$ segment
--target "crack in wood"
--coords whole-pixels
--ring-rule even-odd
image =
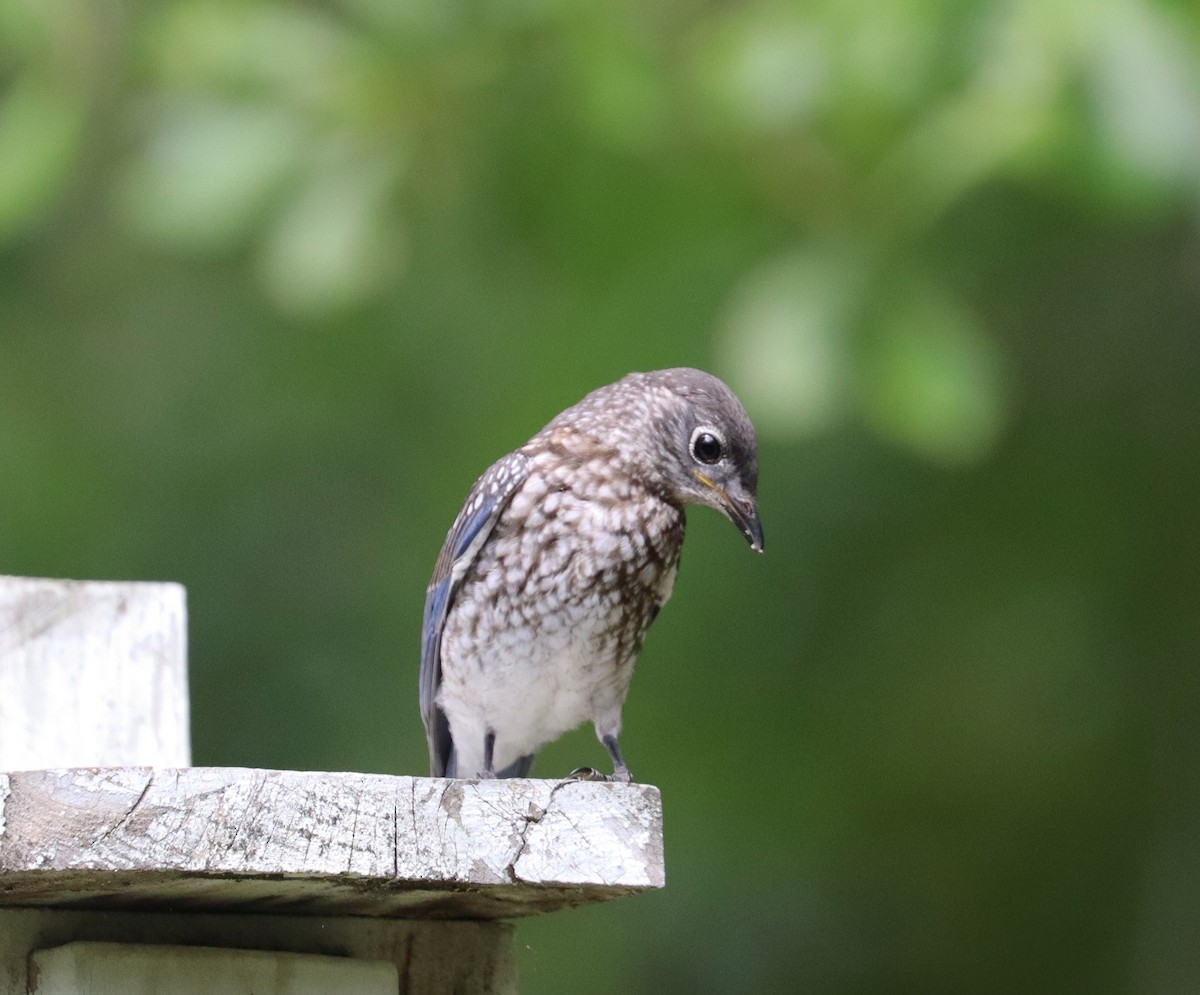
[[[108,828],[93,841],[97,845],[107,841],[112,834],[122,830],[129,825],[133,817],[148,795],[155,782],[155,773],[152,769],[148,775],[146,782],[139,794],[122,818]]]
[[[506,872],[510,881],[514,883],[520,883],[522,878],[518,875],[516,865],[527,851],[529,842],[528,835],[531,827],[540,823],[549,812],[554,802],[555,797],[561,789],[574,782],[564,780],[556,784],[551,790],[544,807],[539,806],[530,801],[530,813],[520,817],[524,823],[517,835],[520,844],[515,854],[506,867]]]

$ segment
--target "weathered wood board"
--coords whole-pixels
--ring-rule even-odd
[[[0,906],[198,910],[485,919],[511,917],[627,895],[664,885],[661,798],[655,786],[575,781],[517,780],[467,781],[349,773],[319,773],[231,768],[88,768],[0,774]]]

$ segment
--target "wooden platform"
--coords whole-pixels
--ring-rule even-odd
[[[0,906],[189,910],[485,919],[526,915],[660,887],[664,884],[660,795],[654,786],[547,780],[464,781],[347,773],[276,771],[233,768],[85,768],[0,774]]]

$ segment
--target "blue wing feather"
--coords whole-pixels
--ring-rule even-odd
[[[429,745],[432,777],[453,776],[453,744],[447,720],[436,700],[441,678],[441,635],[456,593],[471,564],[490,535],[500,515],[529,475],[529,458],[519,452],[514,452],[498,461],[478,479],[472,488],[442,547],[427,592],[423,621],[420,680],[420,707]]]

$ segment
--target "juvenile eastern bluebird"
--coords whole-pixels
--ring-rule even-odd
[[[756,506],[757,443],[754,429],[741,403],[723,382],[699,370],[682,368],[631,374],[593,392],[557,416],[529,442],[492,465],[473,486],[444,543],[426,595],[419,697],[434,777],[526,777],[540,747],[589,719],[614,763],[613,781],[632,780],[618,745],[623,704],[645,633],[672,592],[684,536],[686,504],[705,504],[726,514],[756,551],[763,551],[763,533]]]

